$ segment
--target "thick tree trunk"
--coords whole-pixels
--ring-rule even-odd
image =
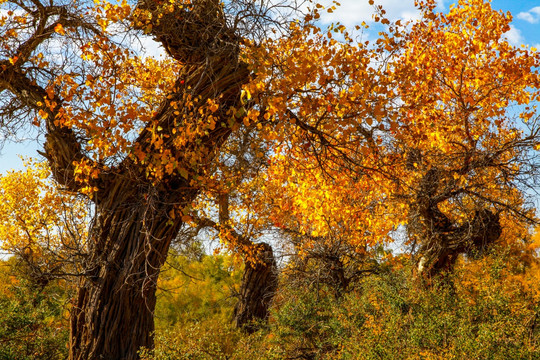
[[[97,207],[96,220],[91,230],[88,269],[90,273],[82,281],[72,314],[70,360],[121,359],[137,359],[141,346],[153,348],[153,316],[156,300],[156,281],[172,240],[177,234],[182,224],[179,216],[171,217],[171,212],[191,203],[197,195],[200,181],[221,146],[231,133],[235,123],[242,120],[234,116],[240,103],[241,88],[249,79],[249,69],[238,60],[239,46],[232,30],[227,29],[220,1],[200,0],[188,11],[182,7],[154,27],[152,34],[163,43],[169,54],[185,64],[171,93],[162,103],[155,115],[155,120],[161,129],[164,141],[159,150],[152,147],[153,127],[147,127],[140,132],[136,144],[142,152],[148,154],[150,162],[166,148],[189,175],[185,176],[175,173],[156,182],[145,177],[145,166],[128,157],[94,200]],[[220,106],[213,114],[216,124],[193,138],[187,138],[180,146],[175,140],[185,127],[195,129],[207,120],[199,118],[197,108],[206,106],[210,98]],[[154,11],[154,1],[141,1],[138,6]],[[216,36],[207,39],[207,29],[214,29]]]
[[[455,224],[439,209],[438,205],[450,197],[445,194],[441,194],[441,174],[441,170],[432,167],[424,176],[420,184],[412,216],[413,220],[409,224],[409,230],[415,236],[421,239],[420,258],[418,262],[418,273],[425,277],[429,278],[452,271],[459,255],[465,253],[471,255],[481,252],[493,244],[500,236],[502,231],[498,215],[487,209],[478,210],[466,221],[461,224]]]
[[[86,265],[89,273],[81,282],[72,313],[70,358],[74,360],[105,359],[136,359],[141,346],[151,348],[153,344],[153,334],[154,328],[153,315],[156,299],[155,295],[158,272],[165,260],[170,243],[180,228],[181,221],[171,219],[168,215],[173,203],[185,203],[192,200],[196,196],[196,191],[185,192],[181,198],[176,194],[153,195],[146,193],[136,193],[132,183],[119,181],[112,192],[98,204],[98,214],[91,230],[90,242],[92,256]]]
[[[245,267],[240,290],[240,297],[235,308],[234,319],[236,326],[243,329],[249,333],[255,332],[258,328],[257,321],[266,321],[269,315],[269,308],[277,287],[277,267],[272,248],[269,244],[265,243],[256,244],[260,249],[255,260],[247,261]]]
[[[90,257],[86,266],[88,273],[82,281],[72,314],[70,359],[75,360],[112,359],[137,359],[140,347],[153,347],[153,314],[155,306],[156,281],[161,267],[165,260],[171,242],[177,234],[182,224],[179,216],[171,217],[170,213],[191,203],[198,193],[198,183],[192,179],[202,175],[232,131],[228,110],[237,106],[242,84],[247,81],[249,73],[246,66],[233,63],[215,63],[212,68],[207,65],[185,67],[181,75],[183,86],[178,87],[179,91],[164,102],[156,116],[164,131],[172,131],[174,122],[174,112],[170,110],[170,100],[178,98],[181,105],[183,88],[198,92],[202,107],[209,98],[218,99],[221,109],[214,115],[220,120],[215,128],[189,142],[182,148],[177,148],[171,143],[165,143],[164,147],[170,147],[179,163],[187,167],[188,179],[176,174],[155,183],[144,174],[144,168],[128,158],[95,196],[96,218],[90,233],[89,246]],[[152,134],[146,129],[139,134],[138,144],[149,144],[147,140]],[[196,155],[203,159],[190,166],[189,154]],[[182,121],[200,121],[196,117]],[[144,149],[148,154],[154,154],[151,149]]]

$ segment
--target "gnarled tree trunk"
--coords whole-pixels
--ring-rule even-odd
[[[173,211],[188,205],[196,196],[215,156],[234,128],[243,121],[239,112],[242,85],[249,81],[249,69],[239,58],[241,40],[237,35],[238,29],[224,12],[221,0],[195,0],[187,4],[170,4],[152,0],[140,0],[132,15],[133,23],[162,43],[167,52],[182,64],[174,87],[163,98],[150,120],[145,118],[138,130],[139,134],[130,147],[103,160],[89,151],[86,143],[91,135],[67,117],[79,101],[88,102],[87,98],[70,101],[71,95],[61,87],[67,78],[84,83],[85,66],[76,47],[97,37],[106,42],[107,35],[101,31],[100,23],[87,8],[74,3],[33,1],[19,6],[28,22],[21,40],[13,41],[13,49],[3,53],[0,62],[0,92],[8,91],[15,101],[2,102],[2,109],[16,115],[23,114],[23,120],[31,119],[39,113],[44,125],[45,139],[43,154],[50,166],[55,182],[73,193],[87,194],[88,187],[94,190],[90,198],[95,204],[95,217],[89,233],[87,255],[78,293],[73,305],[71,328],[70,358],[78,360],[107,359],[136,359],[141,346],[152,347],[153,317],[157,276],[166,256],[170,243],[182,225],[179,214],[172,216]],[[40,73],[33,59],[65,28],[65,41],[74,41],[75,47],[66,53],[74,55],[74,63],[67,62],[67,71],[58,65]],[[84,184],[79,181],[76,164],[88,164],[92,169],[92,176]],[[107,110],[100,114],[84,111],[90,123],[115,119],[116,113],[106,120]],[[166,170],[167,160],[173,163],[174,171],[162,171],[152,179],[152,170]],[[74,74],[72,65],[83,67],[79,75]],[[88,65],[93,71],[100,61]]]
[[[72,314],[70,358],[75,360],[104,359],[136,359],[141,346],[152,348],[153,344],[153,314],[155,306],[156,283],[159,271],[165,260],[170,244],[182,225],[178,217],[171,217],[170,212],[190,203],[198,193],[198,188],[194,187],[191,176],[186,179],[179,176],[165,179],[159,184],[152,184],[141,175],[137,166],[126,166],[126,171],[116,173],[104,189],[95,196],[96,208],[96,217],[90,233],[90,256],[87,263],[88,275],[82,279]],[[222,73],[222,78],[207,80],[213,83],[212,94],[218,89],[221,94],[227,94],[221,100],[225,100],[223,113],[233,105],[232,94],[239,100],[241,84],[247,80],[248,71],[243,66],[232,73]],[[197,143],[188,145],[206,152],[209,162],[231,131],[225,121],[206,136],[198,139]],[[194,169],[188,169],[190,174],[200,174],[206,164],[196,164]],[[187,83],[197,82],[204,83],[198,76],[187,76]],[[162,128],[166,129],[169,123],[165,113]],[[147,136],[144,130],[140,137]],[[180,161],[185,164],[190,162]]]
[[[484,250],[493,244],[500,237],[502,230],[499,220],[499,215],[487,209],[478,210],[466,221],[461,224],[455,224],[439,209],[438,205],[449,198],[441,187],[441,170],[433,167],[424,176],[420,184],[415,203],[413,214],[414,221],[411,221],[409,231],[415,232],[414,236],[419,237],[421,242],[419,253],[421,254],[418,264],[418,272],[425,277],[429,278],[452,270],[459,255],[464,253],[473,254]]]
[[[88,275],[82,279],[72,314],[70,358],[74,360],[107,359],[137,359],[141,347],[153,347],[155,295],[158,273],[165,260],[170,244],[182,225],[179,216],[169,216],[174,210],[190,204],[198,194],[198,183],[220,148],[232,131],[233,121],[242,121],[231,115],[240,104],[241,87],[248,81],[249,73],[247,66],[238,60],[239,50],[226,31],[227,40],[216,40],[196,49],[180,44],[165,43],[170,54],[186,64],[180,73],[175,87],[156,112],[155,118],[163,134],[167,134],[163,145],[185,169],[188,177],[175,173],[157,182],[146,178],[145,166],[127,158],[101,186],[94,198],[96,205],[96,217],[90,233],[90,256],[87,263]],[[180,149],[174,141],[176,132],[182,132],[182,126],[199,122],[197,107],[205,107],[209,98],[219,104],[219,110],[213,114],[216,119],[215,127],[192,139],[188,138]],[[199,27],[215,27],[213,17],[196,16],[195,20],[182,25],[183,30],[172,35],[181,38],[186,32],[190,42],[197,42],[197,36],[204,34]],[[160,150],[151,146],[152,129],[146,127],[135,142],[145,154],[159,154]],[[179,29],[155,26],[155,35],[159,41],[163,31],[174,32]],[[195,4],[191,11],[197,13],[208,1],[218,4],[215,0],[205,0]],[[182,108],[193,114],[193,118],[182,117]],[[198,161],[194,164],[189,154],[197,154]],[[219,12],[212,12],[213,16],[225,16]],[[190,14],[181,10],[186,17]],[[220,24],[225,24],[221,17]]]

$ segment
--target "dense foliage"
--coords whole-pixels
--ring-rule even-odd
[[[383,268],[380,273],[368,275],[355,281],[350,291],[338,297],[330,285],[307,278],[301,284],[292,272],[282,276],[268,325],[255,334],[248,335],[231,325],[234,289],[240,284],[239,269],[230,256],[174,254],[161,281],[156,310],[156,350],[142,350],[143,359],[444,359],[531,359],[540,356],[540,264],[537,258],[526,266],[521,262],[509,262],[507,249],[499,249],[482,260],[461,260],[452,276],[428,286],[410,276],[410,262],[405,258],[401,267]],[[22,275],[20,264],[13,258],[2,263],[2,274],[0,352],[2,359],[61,359],[65,357],[68,328],[65,284],[55,282],[39,289]]]
[[[540,355],[539,303],[540,295],[540,268],[538,261],[526,268],[510,266],[506,257],[495,253],[480,261],[460,261],[455,272],[451,277],[427,287],[410,276],[410,266],[389,270],[357,280],[353,290],[338,298],[327,284],[306,282],[300,288],[297,281],[291,284],[285,275],[281,280],[280,289],[276,297],[269,324],[260,332],[248,336],[231,327],[229,322],[215,315],[200,321],[174,325],[159,332],[156,350],[148,359],[409,359],[532,359]]]

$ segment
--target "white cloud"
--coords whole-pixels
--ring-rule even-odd
[[[348,27],[350,27],[363,22],[372,23],[374,10],[373,6],[369,5],[368,1],[356,0],[340,0],[341,5],[337,10],[332,13],[326,13],[324,10],[321,14],[324,22],[338,22],[338,21]],[[413,0],[380,0],[376,3],[381,6],[387,11],[387,15],[390,19],[395,20],[404,18],[404,14],[410,15],[415,13],[416,11]],[[321,3],[328,6],[331,5],[331,1],[326,0]]]
[[[518,13],[517,18],[528,22],[531,23],[538,23],[540,20],[540,6],[539,6],[531,8],[528,12],[522,12]]]
[[[520,30],[515,27],[511,25],[509,30],[505,35],[506,38],[511,45],[518,46],[522,45],[524,42],[524,38],[522,35]]]
[[[161,44],[156,41],[150,36],[142,36],[137,38],[137,44],[133,44],[144,57],[148,56],[153,57],[157,59],[165,55],[165,51]]]
[[[517,16],[518,19],[524,20],[530,23],[534,23],[538,21],[537,20],[530,12],[520,12]]]
[[[367,0],[337,0],[341,5],[332,13],[321,12],[322,21],[326,23],[334,22],[339,22],[349,27],[365,22],[369,24],[373,22],[374,7],[369,4]],[[375,5],[381,5],[386,12],[386,16],[391,20],[412,20],[417,19],[421,16],[418,10],[414,5],[415,0],[375,0]],[[323,0],[319,2],[327,7],[332,5],[332,0]],[[437,1],[439,10],[444,9],[444,0]]]

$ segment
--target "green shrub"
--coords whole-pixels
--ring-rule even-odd
[[[368,359],[540,359],[540,298],[539,267],[517,272],[503,259],[494,258],[480,261],[461,262],[454,273],[440,280],[433,279],[429,285],[412,277],[410,268],[392,269],[363,278],[354,285],[349,292],[337,297],[334,291],[326,285],[307,282],[302,286],[297,280],[292,286],[283,276],[273,306],[269,323],[255,334],[247,335],[233,328],[229,317],[223,314],[231,314],[234,301],[215,302],[210,307],[201,302],[201,296],[239,281],[238,275],[226,275],[217,259],[208,259],[206,264],[198,264],[211,273],[227,276],[202,276],[206,280],[193,285],[199,290],[199,294],[182,297],[186,309],[201,306],[196,316],[182,315],[185,320],[158,329],[155,352],[144,352],[145,360],[185,359],[276,360],[309,359],[341,359],[345,360]],[[221,304],[221,310],[215,310]]]
[[[0,292],[0,360],[26,360],[65,359],[67,355],[68,334],[66,306],[68,295],[64,285],[59,282],[54,282],[43,288],[37,287],[28,280],[17,278],[8,274],[6,270],[0,275],[3,286]],[[3,270],[12,269],[10,262],[3,262]]]

